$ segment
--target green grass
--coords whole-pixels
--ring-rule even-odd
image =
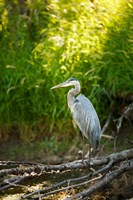
[[[125,96],[132,92],[133,84],[133,27],[133,6],[132,1],[121,0],[117,1],[114,0],[110,1],[102,0],[92,3],[86,0],[82,1],[70,0],[72,1],[56,1],[52,0],[44,4],[44,1],[33,1],[26,4],[19,3],[18,1],[9,2],[7,4],[2,0],[0,12],[2,20],[2,24],[0,27],[0,35],[1,39],[0,48],[0,72],[1,76],[0,81],[0,123],[1,131],[6,139],[10,133],[16,134],[13,128],[15,123],[18,134],[21,139],[26,141],[36,139],[41,132],[43,136],[49,134],[50,136],[54,134],[59,136],[63,134],[67,138],[73,131],[70,119],[70,113],[67,107],[66,98],[67,89],[61,89],[54,91],[49,90],[52,86],[61,82],[70,77],[74,77],[80,80],[82,87],[82,91],[86,96],[90,98],[97,110],[101,123],[105,120],[109,111],[111,105],[117,95],[122,93]]]

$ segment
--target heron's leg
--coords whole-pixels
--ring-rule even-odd
[[[83,134],[82,135],[82,139],[83,145],[82,158],[83,163],[84,161],[84,152],[85,148],[84,150],[85,144],[85,138]]]
[[[91,161],[92,153],[92,149],[90,145],[89,146],[89,164]]]
[[[89,148],[87,154],[86,152],[85,158],[89,160],[89,164],[91,161],[91,159],[93,155],[93,149],[89,144]]]
[[[89,162],[90,164],[92,156],[93,151],[92,153],[93,150],[89,144],[89,149],[86,155],[87,158],[88,156]]]

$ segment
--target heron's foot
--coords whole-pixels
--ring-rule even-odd
[[[80,151],[80,152],[82,156],[82,162],[85,166],[90,167],[91,165],[90,166],[91,159],[91,155],[87,153],[88,154],[84,155],[84,151]]]
[[[84,166],[90,167],[90,162],[83,160],[82,161]]]
[[[86,159],[86,160],[82,158],[82,162],[85,166],[90,167],[91,166],[90,163],[90,159]]]

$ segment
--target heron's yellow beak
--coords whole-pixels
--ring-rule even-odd
[[[63,87],[67,87],[72,85],[70,82],[66,81],[62,83],[52,87],[51,89],[53,89]]]
[[[59,88],[62,87],[62,84],[58,84],[58,85],[52,87],[51,89]]]

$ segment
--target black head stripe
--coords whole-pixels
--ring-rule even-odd
[[[74,78],[70,78],[69,81],[78,81]]]

